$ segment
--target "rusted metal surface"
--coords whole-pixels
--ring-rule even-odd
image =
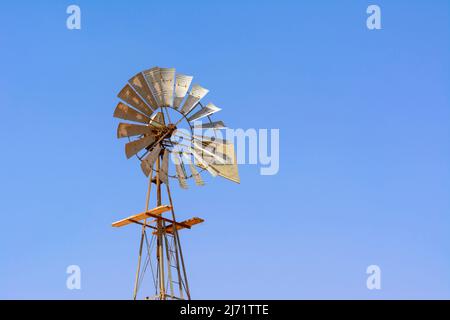
[[[113,116],[120,119],[137,122],[148,124],[150,120],[150,118],[140,113],[128,106],[120,102],[117,106],[114,112]]]
[[[128,83],[127,85],[125,85],[123,89],[119,92],[118,97],[139,111],[148,116],[152,116],[150,115],[154,112],[153,111],[139,96],[132,88]]]

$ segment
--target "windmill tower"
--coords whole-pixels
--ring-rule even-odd
[[[146,298],[159,300],[174,299],[190,299],[191,297],[179,233],[180,230],[187,229],[205,220],[195,217],[179,222],[176,218],[172,196],[170,190],[170,181],[177,180],[180,188],[188,189],[188,179],[192,178],[197,186],[204,186],[202,175],[206,171],[214,177],[220,176],[235,182],[240,183],[233,144],[221,138],[220,130],[225,128],[223,121],[212,121],[211,116],[222,109],[209,102],[205,107],[200,101],[209,91],[199,85],[191,85],[193,77],[175,73],[175,69],[155,67],[139,73],[130,79],[117,96],[121,99],[114,112],[113,116],[130,122],[118,124],[117,137],[129,139],[124,148],[127,158],[135,157],[139,160],[142,171],[148,178],[148,186],[144,211],[127,217],[112,224],[113,227],[121,227],[133,224],[139,225],[141,234],[139,248],[138,261],[134,286],[133,299],[137,299],[140,288],[144,281],[146,272],[151,270],[154,289],[154,293]],[[150,206],[152,190],[156,196],[155,207]]]

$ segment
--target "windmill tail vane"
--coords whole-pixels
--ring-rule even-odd
[[[213,177],[220,176],[233,182],[240,183],[233,143],[218,138],[219,130],[226,128],[224,121],[214,121],[210,118],[222,109],[211,103],[204,105],[201,101],[210,91],[197,84],[191,84],[194,77],[176,73],[174,68],[164,68],[154,67],[134,75],[118,94],[120,101],[114,111],[114,117],[127,121],[119,123],[117,130],[117,138],[124,138],[128,141],[125,145],[125,154],[127,158],[136,157],[140,162],[141,170],[148,179],[147,193],[144,211],[127,217],[113,223],[112,227],[121,227],[133,224],[139,225],[141,230],[136,274],[134,284],[133,299],[137,299],[145,285],[149,286],[145,291],[152,291],[152,295],[143,296],[147,299],[165,300],[170,299],[191,299],[186,268],[179,235],[179,231],[204,222],[202,218],[194,217],[179,222],[176,218],[170,187],[170,180],[176,180],[182,189],[188,189],[188,182],[191,178],[197,186],[205,186],[202,174],[209,174]],[[150,209],[150,203],[153,185],[155,188],[156,206]],[[144,281],[145,275],[150,269],[153,285],[148,281]],[[205,132],[199,135],[198,131]]]

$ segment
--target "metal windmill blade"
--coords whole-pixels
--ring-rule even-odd
[[[221,109],[211,103],[208,103],[205,107],[201,109],[189,117],[188,116],[188,121],[192,122],[200,119],[204,117],[209,116],[221,110]]]
[[[155,129],[150,126],[146,125],[141,125],[126,123],[119,123],[119,125],[117,131],[117,137],[120,138],[136,136],[145,135],[150,135],[155,133]]]
[[[119,92],[118,97],[127,103],[147,116],[150,116],[153,112],[153,111],[139,96],[132,88],[128,83],[127,85],[125,85],[123,89]]]
[[[179,108],[189,88],[193,78],[194,77],[181,74],[177,74],[176,76],[175,89],[175,94],[173,106],[176,110]]]
[[[149,121],[149,125],[156,128],[162,128],[165,126],[163,114],[160,112],[158,112],[154,114]]]
[[[192,149],[191,150],[193,157],[194,155],[196,165],[202,168],[207,170],[213,177],[216,177],[218,174],[217,170],[214,169],[211,164],[206,161],[203,155],[200,153]]]
[[[146,102],[149,107],[154,111],[156,110],[158,106],[154,97],[148,86],[146,81],[142,72],[140,72],[137,74],[129,80],[130,85],[134,88],[134,89]]]
[[[225,164],[227,160],[223,158],[221,154],[218,154],[213,151],[208,150],[208,148],[202,145],[198,142],[194,140],[193,144],[193,148],[199,155],[200,153],[205,160],[206,156],[208,159],[212,159],[212,161],[210,162],[216,163]],[[210,163],[209,160],[208,163]]]
[[[218,139],[214,137],[202,136],[194,136],[194,148],[204,161],[203,162],[197,161],[195,164],[201,168],[206,169],[205,163],[207,163],[218,175],[236,183],[240,183],[240,181],[236,157],[234,151],[234,144],[222,139]]]
[[[161,145],[158,144],[149,152],[141,162],[141,168],[145,175],[148,176],[152,170],[155,162],[157,159],[161,151]]]
[[[188,189],[188,185],[186,179],[187,181],[185,170],[183,169],[181,160],[178,155],[175,159],[175,164],[176,172],[179,184],[182,189]]]
[[[215,121],[217,122],[206,123],[198,124],[194,126],[194,128],[209,129],[222,129],[226,128],[226,125],[222,122],[224,121]]]
[[[212,143],[228,143],[228,141],[214,136],[204,136],[206,135],[201,136],[197,135],[193,135],[193,137],[195,140],[200,142],[205,145],[208,145]]]
[[[184,104],[181,110],[181,114],[182,112],[186,116],[190,111],[194,109],[194,108],[197,104],[209,91],[209,90],[204,88],[199,85],[195,84],[192,88],[188,95]]]
[[[205,184],[201,177],[201,176],[195,167],[191,162],[189,165],[191,173],[194,179],[197,186],[203,186]]]
[[[144,77],[151,92],[156,101],[157,107],[162,107],[163,105],[163,101],[162,94],[163,90],[161,86],[162,82],[161,81],[161,71],[159,67],[155,67],[150,69],[143,72]]]
[[[210,163],[210,165],[213,169],[217,171],[218,175],[231,181],[238,183],[240,183],[240,180],[238,170],[237,162],[234,150],[234,144],[230,143],[213,143],[215,150],[211,151],[217,156],[221,156],[224,161],[223,163],[221,162]]]
[[[226,140],[214,137],[206,136],[194,136],[195,138],[194,143],[201,146],[211,152],[219,156],[226,161],[229,161],[228,157],[224,153],[223,149],[223,145],[230,144],[232,143]]]
[[[119,118],[125,120],[143,123],[148,124],[150,120],[150,118],[138,112],[124,104],[120,102],[119,102],[114,112],[114,117]]]
[[[175,74],[175,68],[160,68],[160,80],[161,94],[162,106],[167,107],[172,107],[173,105],[174,94]]]
[[[125,150],[127,158],[130,158],[136,154],[140,151],[145,148],[147,148],[153,144],[155,142],[156,138],[153,134],[145,136],[143,138],[130,142],[125,145]]]

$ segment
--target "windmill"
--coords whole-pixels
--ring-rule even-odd
[[[139,225],[141,233],[136,274],[134,284],[133,299],[137,299],[138,292],[143,282],[146,271],[151,270],[154,289],[154,294],[145,298],[158,300],[175,299],[190,299],[191,297],[179,234],[179,230],[188,229],[204,221],[202,218],[194,217],[180,222],[176,219],[172,196],[170,191],[171,181],[178,181],[180,188],[187,189],[189,178],[198,186],[204,186],[202,174],[206,172],[214,177],[220,176],[237,183],[240,183],[233,144],[221,138],[220,130],[225,128],[223,121],[212,121],[211,116],[222,109],[211,103],[205,105],[200,102],[210,91],[197,84],[190,85],[194,77],[176,73],[174,68],[163,68],[155,67],[141,72],[131,78],[117,96],[121,99],[114,112],[114,117],[128,121],[119,123],[116,137],[126,139],[125,152],[127,158],[136,157],[140,162],[141,170],[149,178],[144,211],[127,217],[112,224],[113,227],[121,227],[133,224]],[[150,208],[151,190],[154,184],[156,191],[156,207]],[[146,257],[142,260],[144,247],[146,251]],[[163,192],[167,202],[163,205]]]

